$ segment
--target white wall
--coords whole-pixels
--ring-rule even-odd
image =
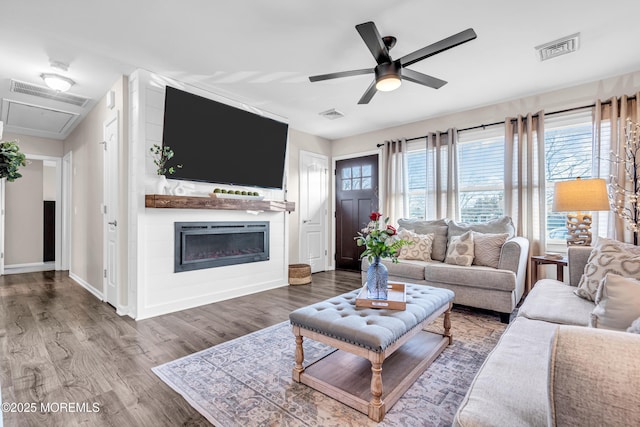
[[[332,157],[367,151],[375,149],[376,145],[390,139],[419,137],[424,135],[428,132],[445,130],[451,127],[463,128],[502,121],[507,117],[543,110],[550,112],[593,104],[598,99],[607,99],[613,96],[631,95],[640,89],[640,70],[632,73],[579,85],[572,87],[512,100],[444,116],[436,117],[404,125],[339,139],[332,141]]]
[[[130,209],[130,241],[130,312],[137,320],[277,287],[287,285],[288,259],[288,214],[279,212],[265,212],[254,215],[244,211],[230,210],[156,209],[144,207],[144,196],[153,192],[156,177],[155,168],[149,150],[152,144],[162,144],[162,130],[165,86],[170,83],[173,87],[222,102],[228,101],[208,92],[138,69],[130,78],[129,93],[131,109],[130,124]],[[270,221],[270,260],[259,262],[177,273],[173,273],[174,247],[174,225],[175,221]],[[284,190],[259,190],[267,199],[284,200]],[[197,195],[206,196],[214,188],[213,184],[193,183]],[[176,180],[168,180],[173,185],[178,184]]]
[[[71,228],[71,247],[70,276],[101,299],[103,295],[103,166],[104,149],[100,142],[104,140],[104,122],[115,113],[119,115],[121,165],[119,173],[120,182],[124,181],[124,189],[127,182],[127,165],[126,161],[127,149],[127,116],[126,97],[127,77],[121,77],[111,88],[115,94],[115,108],[111,110],[106,107],[106,94],[74,130],[64,142],[64,154],[71,152],[73,161],[71,176],[72,185]],[[119,306],[127,306],[127,298],[127,238],[127,200],[126,193],[120,191],[121,197],[119,205],[121,214],[118,220],[119,253],[124,261],[119,266],[118,276],[120,301]]]
[[[51,139],[25,135],[15,134],[5,132],[1,140],[17,140],[21,152],[30,155],[58,157],[62,158],[64,151],[64,141]]]

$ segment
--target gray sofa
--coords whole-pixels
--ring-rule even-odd
[[[502,426],[621,426],[640,425],[640,361],[640,334],[587,327],[596,303],[578,297],[574,292],[579,282],[591,251],[591,247],[569,247],[569,285],[555,280],[545,279],[538,281],[520,308],[517,317],[509,326],[477,374],[455,416],[453,425],[459,427]]]
[[[498,219],[478,224],[462,224],[446,219],[431,221],[404,219],[398,221],[399,230],[406,229],[422,235],[434,234],[431,261],[406,260],[402,259],[396,264],[387,259],[382,260],[389,273],[389,280],[428,285],[452,290],[455,294],[454,303],[498,312],[502,321],[508,323],[511,314],[524,294],[529,245],[528,240],[522,237],[513,237],[515,229],[509,216]],[[449,243],[453,237],[461,235],[470,230],[482,233],[507,233],[511,237],[502,246],[497,268],[480,265],[463,266],[449,264],[444,262]],[[361,265],[362,284],[366,283],[366,273],[369,263],[365,257]]]

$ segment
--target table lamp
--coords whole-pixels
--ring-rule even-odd
[[[553,205],[552,210],[556,212],[571,212],[567,214],[568,245],[582,245],[587,246],[591,244],[592,240],[591,226],[592,222],[592,215],[589,213],[584,213],[581,211],[602,211],[609,210],[610,206],[608,198],[605,180],[600,178],[590,179],[582,179],[579,177],[574,180],[555,182]]]

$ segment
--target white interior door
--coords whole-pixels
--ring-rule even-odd
[[[328,198],[327,194],[328,184],[328,157],[317,154],[301,151],[300,158],[300,262],[310,264],[312,272],[324,271],[326,267],[327,218],[328,212]]]
[[[104,296],[105,300],[117,309],[118,307],[118,286],[117,275],[118,270],[117,265],[118,255],[117,228],[118,224],[117,220],[118,206],[118,117],[116,113],[114,117],[106,121],[104,125],[104,207],[104,278],[103,282]]]

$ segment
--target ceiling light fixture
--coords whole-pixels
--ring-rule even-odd
[[[57,74],[47,73],[43,73],[41,76],[47,86],[52,89],[61,92],[65,92],[69,90],[75,83],[74,81],[68,78],[61,76]]]
[[[375,69],[376,84],[375,85],[377,90],[386,92],[394,90],[401,86],[401,66],[396,62],[379,64]]]

